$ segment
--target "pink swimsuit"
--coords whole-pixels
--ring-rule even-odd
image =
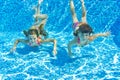
[[[40,43],[39,39],[42,39],[40,37],[36,38],[38,39],[30,40],[28,44],[31,46],[36,46],[40,45]]]
[[[73,30],[76,31],[79,27],[78,26],[79,22],[75,22],[77,23],[73,23]],[[77,43],[80,44],[80,38],[78,36]]]
[[[79,22],[75,22],[77,23],[73,23],[73,28],[75,31],[78,26]]]

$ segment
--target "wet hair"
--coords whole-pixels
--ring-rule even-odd
[[[47,36],[49,34],[43,29],[43,25],[42,23],[39,27],[39,32],[41,33],[38,33],[44,36]]]
[[[39,34],[37,29],[29,29],[28,34],[31,35],[36,34],[38,38]]]
[[[27,38],[28,36],[28,31],[24,30],[23,31],[24,34]]]
[[[79,30],[78,28],[73,34],[76,36],[77,36],[79,32],[84,33],[89,33],[89,34],[93,33],[93,31],[91,27],[87,24],[83,24],[79,26]]]

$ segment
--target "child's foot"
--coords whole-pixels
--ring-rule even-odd
[[[80,0],[82,4],[83,2],[84,4],[84,0]]]
[[[38,0],[38,3],[41,4],[43,0]]]

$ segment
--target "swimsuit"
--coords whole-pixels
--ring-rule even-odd
[[[39,36],[37,39],[32,37],[29,38],[29,43],[27,43],[31,46],[36,46],[40,45],[40,43],[39,39],[41,39]]]
[[[79,27],[78,26],[79,22],[75,22],[77,23],[73,23],[73,30],[76,31]]]
[[[73,23],[73,30],[76,31],[79,27],[78,26],[79,22],[75,22],[77,23]],[[77,43],[80,44],[80,38],[78,36],[77,41]]]
[[[84,27],[84,26],[89,28],[90,26],[88,24],[80,22],[75,22],[74,24],[73,22],[73,27],[75,35],[77,38],[77,43],[82,45],[84,41],[85,43],[84,44],[86,44],[90,41],[88,39],[82,40],[82,37],[78,34],[79,32],[83,33],[84,32],[81,32],[79,27]],[[92,33],[92,30],[91,32],[87,31],[85,33],[89,33],[89,35],[90,37],[91,34],[90,33]],[[80,44],[81,41],[83,42],[81,43]],[[79,26],[79,24],[80,24],[80,25]],[[81,37],[81,38],[80,39],[80,37]]]

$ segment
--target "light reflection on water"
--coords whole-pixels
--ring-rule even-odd
[[[15,21],[12,21],[14,13],[9,14],[8,19],[3,20],[3,18],[1,21],[4,25],[1,30],[2,30],[0,37],[0,69],[0,79],[3,80],[7,80],[28,79],[47,79],[52,80],[54,79],[59,80],[63,79],[70,80],[78,80],[76,79],[82,80],[86,79],[88,80],[92,79],[97,80],[103,79],[104,80],[108,79],[109,80],[118,80],[120,77],[120,62],[120,55],[120,51],[118,47],[115,44],[113,40],[113,35],[107,38],[99,38],[97,39],[93,42],[86,46],[81,48],[74,46],[72,50],[74,53],[75,58],[71,59],[68,55],[67,50],[67,43],[73,38],[72,29],[71,24],[72,26],[71,15],[70,17],[69,6],[68,1],[55,1],[51,2],[51,1],[46,2],[48,1],[43,2],[41,8],[42,8],[42,12],[47,13],[49,16],[48,21],[45,27],[48,32],[49,30],[49,37],[52,37],[57,39],[58,43],[57,47],[58,53],[57,58],[52,57],[52,44],[44,44],[38,47],[34,48],[20,44],[19,44],[17,49],[15,53],[9,53],[10,48],[13,46],[13,42],[18,38],[24,38],[23,34],[20,32],[24,29],[27,29],[32,23],[32,18],[28,21],[24,20],[24,23],[23,23],[22,19],[32,16],[32,12],[30,12],[31,10],[26,7],[34,4],[37,3],[31,0],[28,1],[20,2],[25,4],[18,4],[21,5],[25,5],[27,2],[27,6],[25,6],[20,9],[19,15],[16,16],[15,20],[19,18],[18,22],[16,22],[12,25],[10,25],[10,19],[12,24]],[[118,10],[119,8],[115,4],[118,2],[114,1],[99,1],[96,0],[92,1],[86,2],[86,6],[88,9],[88,21],[91,25],[95,32],[105,31],[112,25],[119,15],[119,12],[115,12],[114,10]],[[15,3],[13,2],[15,1],[10,1],[6,3],[8,8],[10,7],[9,3]],[[27,17],[22,15],[27,13],[29,12],[28,16]],[[80,9],[79,6],[79,1],[76,6],[76,7]],[[6,6],[2,7],[2,12],[6,12],[4,10],[4,8]],[[1,16],[5,18],[5,16],[9,13],[5,13],[5,14]],[[54,3],[56,5],[50,5],[50,3]],[[22,26],[17,24],[17,23],[21,24],[23,24],[23,25]],[[104,6],[107,8],[102,8],[102,6]],[[26,13],[22,11],[27,10]],[[78,16],[82,16],[79,13]],[[56,4],[60,2],[62,3],[58,4]],[[110,15],[115,15],[114,17]],[[9,25],[11,27],[6,27]],[[58,15],[53,15],[53,14],[57,14]],[[63,6],[61,5],[66,4]],[[11,32],[7,32],[10,31],[11,29]],[[77,2],[76,0],[75,3]],[[10,5],[13,6],[12,4]],[[115,8],[112,7],[114,6]]]

